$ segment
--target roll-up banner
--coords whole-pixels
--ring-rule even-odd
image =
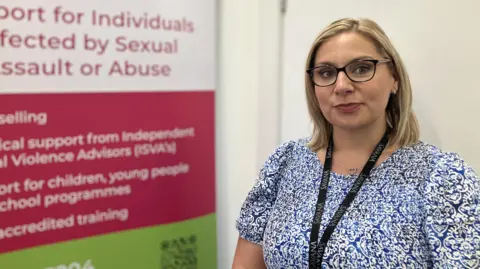
[[[214,0],[162,0],[108,1],[52,0],[46,1],[9,0],[0,2],[0,269],[113,269],[216,268],[216,254],[214,101],[216,68],[216,8]]]

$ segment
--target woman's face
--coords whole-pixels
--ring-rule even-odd
[[[345,129],[354,129],[366,127],[376,123],[386,122],[386,108],[390,94],[396,91],[398,86],[386,63],[378,63],[373,78],[364,82],[355,82],[349,79],[345,73],[340,70],[336,81],[333,85],[322,87],[315,85],[315,93],[321,110],[324,116],[333,126]],[[367,38],[357,33],[343,33],[332,38],[323,44],[318,50],[315,57],[314,66],[329,64],[339,68],[343,67],[352,62],[359,59],[372,59],[379,60],[386,59],[377,50],[373,43]],[[368,65],[358,64],[352,64],[348,74],[359,79],[368,77],[367,70]],[[331,76],[330,69],[324,67],[315,69],[316,76],[322,76],[326,77]]]

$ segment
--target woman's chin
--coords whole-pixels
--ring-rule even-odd
[[[341,119],[343,120],[338,120],[333,122],[332,124],[334,128],[338,128],[348,130],[355,130],[362,129],[370,125],[367,122],[358,120],[359,119]]]

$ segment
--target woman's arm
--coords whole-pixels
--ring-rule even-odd
[[[427,214],[425,224],[425,230],[428,238],[433,268],[480,268],[480,180],[471,167],[467,164],[456,154],[446,154],[436,159],[433,172],[425,187],[425,206]]]
[[[240,237],[239,237],[235,253],[232,269],[267,269],[263,259],[263,253],[262,248],[260,245],[252,243]]]
[[[277,148],[269,157],[262,168],[252,188],[249,192],[241,208],[239,216],[236,222],[236,228],[239,233],[239,237],[234,257],[233,269],[266,269],[266,265],[263,258],[264,255],[262,245],[265,240],[264,236],[269,217],[276,201],[280,183],[284,169],[288,164],[288,160],[290,160],[290,153],[295,146],[295,142],[286,142]]]

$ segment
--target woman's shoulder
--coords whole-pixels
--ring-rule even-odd
[[[419,142],[404,149],[403,152],[403,160],[408,161],[417,166],[424,168],[427,172],[427,176],[430,180],[437,181],[443,181],[444,183],[461,178],[467,181],[475,182],[479,180],[477,175],[470,163],[463,157],[458,152],[445,150],[441,147],[420,140]]]
[[[275,148],[266,161],[265,165],[272,164],[283,164],[287,162],[296,161],[301,160],[305,158],[310,158],[314,152],[309,148],[308,144],[310,141],[310,137],[300,137],[302,138],[287,140],[281,143]]]
[[[316,158],[316,155],[308,146],[310,139],[309,137],[302,137],[302,138],[287,140],[279,144],[270,154],[266,159],[263,164],[260,171],[260,175],[257,179],[257,182],[261,182],[268,179],[273,182],[278,183],[278,179],[285,177],[293,168],[301,166],[307,162]]]
[[[294,140],[289,140],[282,143],[277,146],[266,160],[244,202],[241,208],[239,217],[236,222],[236,227],[241,237],[251,242],[258,244],[262,244],[266,223],[272,211],[273,207],[276,202],[278,193],[282,191],[280,184],[283,178],[288,178],[290,168],[298,164],[298,160],[303,160],[313,153],[307,146],[309,140],[307,137]]]
[[[476,240],[479,231],[475,229],[480,223],[480,180],[473,168],[458,152],[448,151],[435,146],[424,143],[416,150],[423,153],[429,165],[426,171],[426,179],[422,185],[423,206],[425,214],[424,230],[427,234],[432,247],[431,251],[433,259],[437,261],[449,261],[452,267],[457,267],[468,261],[478,261],[480,246]],[[456,246],[452,241],[465,247],[465,251],[460,251],[461,255],[452,260],[445,254],[453,251]],[[465,237],[465,230],[470,231],[472,236]]]
[[[411,158],[415,159],[414,157],[422,159],[432,166],[444,165],[449,166],[453,165],[455,166],[461,163],[466,164],[467,162],[458,152],[446,150],[439,146],[422,141],[418,142],[405,148],[404,152]]]

